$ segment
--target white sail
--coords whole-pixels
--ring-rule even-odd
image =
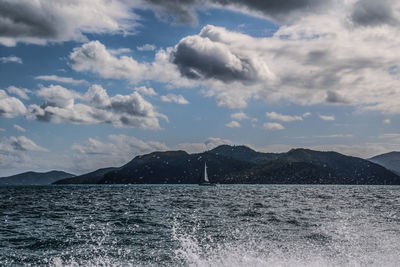
[[[207,173],[207,166],[205,162],[204,171],[204,181],[205,183],[209,183],[209,181]]]

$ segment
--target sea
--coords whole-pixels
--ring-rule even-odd
[[[292,185],[220,185],[216,186],[180,185],[56,185],[52,186],[0,186],[0,266],[228,266],[400,266],[400,186]]]

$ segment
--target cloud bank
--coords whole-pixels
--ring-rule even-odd
[[[0,167],[5,170],[6,169],[18,168],[23,166],[27,167],[31,167],[33,161],[31,157],[30,158],[30,153],[35,152],[48,152],[47,149],[38,145],[32,140],[24,136],[11,136],[0,139]]]
[[[184,37],[173,47],[157,50],[154,62],[140,62],[129,56],[115,56],[100,41],[93,41],[76,48],[70,55],[71,65],[74,70],[95,73],[104,78],[127,80],[135,84],[144,81],[158,81],[177,88],[186,87],[200,87],[206,97],[215,97],[217,105],[229,108],[245,108],[252,99],[261,99],[267,103],[278,103],[285,101],[298,105],[349,105],[360,111],[373,110],[389,114],[400,114],[400,106],[396,99],[400,99],[400,73],[398,63],[400,59],[400,48],[396,45],[400,40],[398,27],[394,27],[392,23],[365,25],[361,26],[351,18],[357,7],[349,1],[339,6],[334,6],[330,12],[324,11],[320,15],[307,10],[296,23],[283,25],[270,37],[253,37],[249,35],[228,30],[222,27],[207,25],[198,34]]]

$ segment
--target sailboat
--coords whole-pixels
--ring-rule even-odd
[[[204,169],[204,175],[202,181],[199,185],[204,186],[215,186],[215,184],[214,183],[210,183],[209,178],[208,180],[207,170],[207,166],[205,162]]]

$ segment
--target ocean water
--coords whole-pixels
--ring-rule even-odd
[[[78,266],[302,266],[400,266],[400,187],[392,186],[322,186],[278,185],[222,185],[215,187],[201,187],[194,185],[131,185],[127,186],[56,186],[0,187],[0,266],[19,265]]]

